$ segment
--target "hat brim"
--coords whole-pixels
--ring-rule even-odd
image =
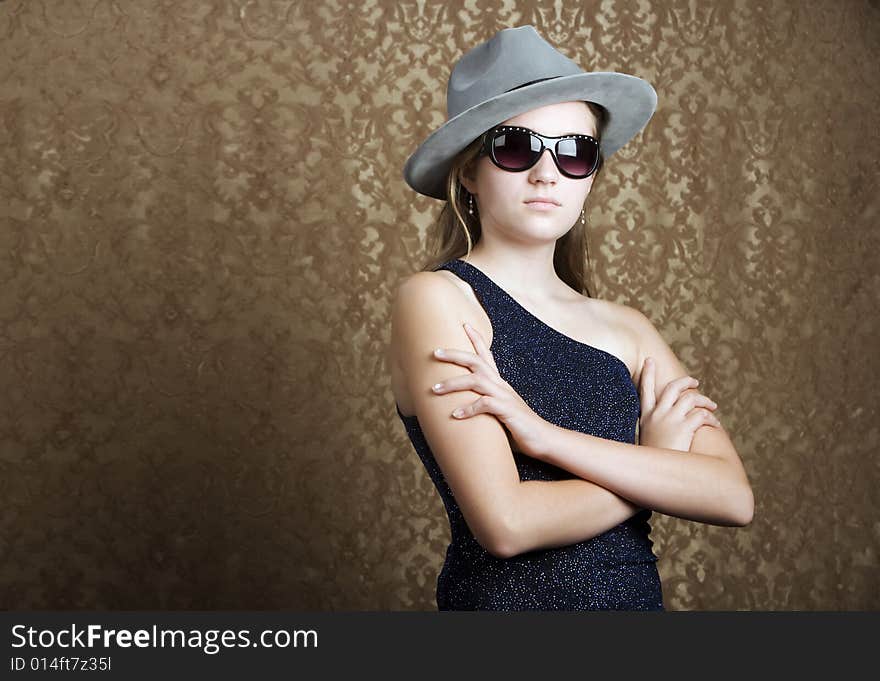
[[[539,82],[504,93],[473,106],[447,121],[427,138],[406,161],[403,172],[404,179],[415,191],[433,198],[446,200],[446,182],[452,158],[486,130],[518,114],[543,106],[560,102],[584,100],[597,103],[608,111],[609,117],[600,142],[600,148],[605,158],[610,157],[646,126],[656,109],[658,95],[649,83],[635,76],[613,72],[592,72],[565,76]]]

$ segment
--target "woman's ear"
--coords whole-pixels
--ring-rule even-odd
[[[475,194],[474,190],[476,187],[476,181],[474,175],[474,167],[470,164],[464,167],[463,167],[460,173],[460,181],[463,187],[471,194]]]

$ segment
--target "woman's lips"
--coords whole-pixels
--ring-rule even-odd
[[[533,209],[538,210],[545,211],[554,209],[560,207],[556,204],[551,202],[539,201],[531,201],[526,203],[526,205]]]

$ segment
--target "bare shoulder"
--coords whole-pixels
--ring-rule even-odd
[[[638,346],[638,375],[640,376],[645,359],[650,357],[654,360],[656,375],[656,384],[658,391],[670,381],[688,374],[687,369],[674,352],[650,318],[640,310],[633,307],[621,305],[621,313],[631,328]]]
[[[492,329],[489,320],[470,286],[454,274],[445,270],[421,271],[405,277],[397,287],[392,308],[392,336],[395,327],[415,323],[423,323],[427,314],[457,316],[473,325],[483,336],[487,343],[491,343]]]
[[[416,410],[416,403],[410,389],[410,382],[418,379],[412,373],[425,367],[416,368],[412,364],[420,354],[430,353],[433,347],[456,347],[456,343],[463,349],[474,350],[463,328],[466,321],[479,331],[487,344],[491,344],[492,334],[491,323],[468,285],[453,274],[444,270],[433,271],[422,271],[405,277],[396,288],[392,305],[390,342],[387,348],[386,367],[390,373],[392,391],[402,412],[408,416]]]
[[[421,310],[428,306],[434,309],[464,308],[468,303],[466,294],[454,279],[458,279],[452,273],[441,271],[422,271],[404,277],[397,287],[392,308],[392,325],[403,323],[412,316],[410,313],[416,310]]]
[[[641,365],[646,357],[658,350],[658,343],[663,345],[668,353],[669,349],[651,319],[641,310],[636,307],[622,304],[616,304],[620,311],[620,315],[625,321],[639,349],[639,373],[641,369]]]
[[[403,277],[397,287],[396,291],[395,300],[403,300],[424,294],[456,297],[454,292],[461,291],[460,287],[456,286],[454,280],[458,279],[455,275],[445,270],[437,270],[435,271],[420,271]]]
[[[640,371],[641,361],[640,351],[641,345],[640,336],[643,331],[643,324],[641,312],[624,304],[599,298],[587,298],[592,313],[591,317],[611,332],[616,340],[613,346],[619,348],[619,355],[625,359],[631,370],[631,374],[637,383]]]
[[[437,272],[421,271],[404,277],[395,290],[391,311],[391,340],[390,353],[393,360],[398,346],[397,339],[408,325],[415,323],[421,316],[418,312],[426,308],[443,310],[455,304],[460,293],[448,280]]]
[[[624,304],[609,300],[598,298],[590,298],[588,299],[598,312],[602,314],[611,321],[616,321],[623,324],[629,324],[633,323],[635,315],[641,314],[638,310]]]
[[[650,320],[637,308],[618,302],[596,299],[600,304],[600,308],[604,308],[605,313],[611,317],[619,324],[621,329],[631,335],[634,340],[639,341],[641,340],[646,331],[646,326],[651,324]]]

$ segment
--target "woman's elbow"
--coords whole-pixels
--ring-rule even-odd
[[[476,537],[478,541],[486,551],[496,558],[503,559],[508,559],[522,552],[517,541],[518,534],[510,521],[502,518],[496,518],[492,526],[489,530],[482,532],[480,537]]]
[[[740,498],[737,503],[734,512],[733,525],[740,527],[744,527],[750,524],[754,518],[755,504],[754,495],[750,486],[746,483]]]
[[[499,541],[484,547],[493,557],[500,559],[509,559],[523,552],[513,541],[507,540],[509,541]]]
[[[482,544],[483,546],[489,554],[498,559],[507,559],[512,557],[517,554],[512,548],[510,544],[501,542],[497,542],[491,543],[487,542]]]

